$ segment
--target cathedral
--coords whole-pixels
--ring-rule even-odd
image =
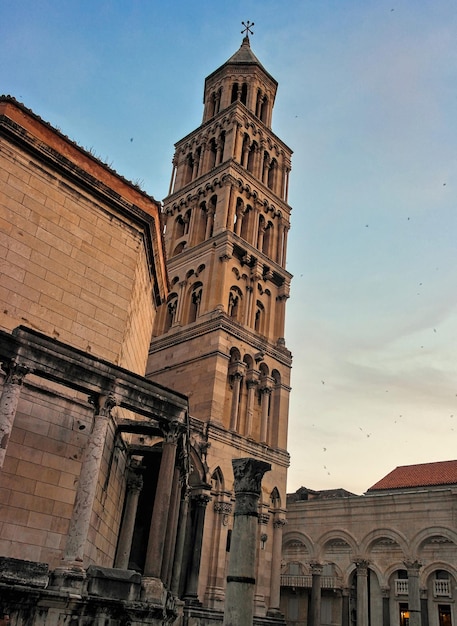
[[[253,621],[255,625],[285,624],[280,609],[281,552],[286,500],[288,402],[290,390],[291,355],[284,341],[285,309],[292,277],[285,268],[291,209],[287,201],[291,151],[270,128],[278,84],[251,51],[248,30],[238,51],[205,79],[202,124],[176,143],[169,194],[162,205],[10,96],[0,97],[0,199],[2,238],[0,337],[1,386],[0,409],[0,611],[15,624],[129,626],[166,624],[208,626],[225,623],[224,611],[230,563],[243,555],[243,544],[236,541],[234,462],[248,458],[269,467],[262,480],[255,517],[252,575],[236,582],[253,587]]]

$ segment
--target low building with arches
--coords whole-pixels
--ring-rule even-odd
[[[457,460],[398,467],[370,488],[361,497],[344,490],[314,491],[303,487],[287,498],[287,525],[283,536],[281,590],[281,608],[289,626],[452,626],[457,623],[456,601],[457,593]]]

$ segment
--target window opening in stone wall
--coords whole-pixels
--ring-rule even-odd
[[[231,99],[231,103],[232,103],[238,100],[238,84],[236,81],[232,86]]]
[[[197,284],[199,285],[194,286],[191,293],[190,300],[189,314],[189,318],[188,322],[190,323],[195,322],[198,316],[201,302],[202,292],[202,284]]]
[[[164,331],[167,332],[171,327],[174,323],[177,309],[178,299],[177,294],[170,294],[167,305],[167,310]]]
[[[410,612],[409,614],[408,604],[406,603],[400,603],[399,605],[400,619],[400,626],[409,626]]]
[[[240,99],[243,104],[246,105],[247,103],[247,98],[248,88],[247,83],[243,83],[241,89]]]
[[[439,604],[438,607],[439,626],[452,626],[451,607],[450,605],[443,605]]]
[[[210,170],[214,168],[216,164],[217,149],[216,140],[212,138],[209,144],[209,157],[208,166]]]

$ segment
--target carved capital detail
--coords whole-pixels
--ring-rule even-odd
[[[2,368],[6,374],[5,380],[5,384],[22,385],[24,381],[25,376],[30,372],[29,368],[15,361],[11,361],[2,363]]]
[[[262,478],[266,472],[271,470],[271,464],[251,458],[232,459],[232,465],[235,479],[234,484],[235,493],[254,493],[260,496]]]

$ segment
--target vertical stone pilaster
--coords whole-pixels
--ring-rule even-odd
[[[179,592],[184,554],[185,540],[188,520],[189,498],[189,489],[185,486],[180,506],[178,530],[175,551],[171,585],[171,590],[173,594],[178,595]]]
[[[114,567],[121,569],[128,569],[129,560],[133,536],[139,496],[143,486],[143,477],[139,472],[139,468],[131,465],[127,481],[127,490],[125,508],[120,532],[117,552]]]
[[[321,579],[323,568],[322,564],[317,562],[310,562],[310,568],[312,576],[311,602],[310,619],[310,626],[320,626],[321,622],[320,618],[321,614]]]
[[[357,589],[357,626],[368,626],[368,583],[367,578],[369,561],[361,559],[356,561]]]
[[[350,626],[350,615],[349,617],[350,604],[349,599],[350,595],[350,591],[348,588],[342,589],[342,609],[341,626]]]
[[[0,399],[0,471],[3,466],[9,441],[15,418],[20,395],[25,376],[28,372],[28,368],[14,362],[4,363],[2,367],[6,373],[2,393]]]
[[[81,471],[77,487],[74,505],[63,559],[64,563],[82,566],[84,557],[84,552],[90,525],[91,518],[105,442],[112,409],[118,402],[113,394],[98,397],[96,412],[91,433],[83,454]]]
[[[406,560],[404,563],[408,573],[408,607],[410,615],[409,622],[409,626],[421,626],[422,623],[421,614],[420,589],[419,584],[419,571],[423,564],[417,560]]]
[[[172,487],[172,482],[171,478],[174,472],[177,444],[180,433],[180,425],[176,422],[170,422],[165,428],[161,462],[160,467],[148,542],[144,571],[144,577],[160,578],[162,567],[164,549],[170,502]]]
[[[185,596],[185,602],[192,604],[200,604],[198,598],[198,587],[203,539],[203,535],[205,515],[207,505],[211,498],[206,494],[202,493],[192,498],[195,508],[196,506],[195,517],[195,522],[190,567]]]
[[[281,571],[282,539],[283,529],[287,521],[282,517],[280,517],[278,511],[273,522],[273,535],[272,558],[270,581],[270,604],[267,615],[272,616],[277,616],[281,615],[280,610],[280,593]]]
[[[270,384],[265,384],[260,388],[261,398],[261,415],[260,438],[260,443],[267,443],[268,426],[269,410],[269,404],[271,392],[272,390]]]
[[[252,372],[249,377],[247,381],[247,397],[246,418],[246,422],[245,435],[248,437],[252,437],[253,414],[255,394],[255,391],[258,384],[258,372]]]
[[[382,603],[382,626],[390,626],[390,587],[381,587]]]
[[[251,458],[232,459],[234,475],[235,507],[230,558],[227,582],[223,626],[252,626],[253,620],[253,605],[255,586],[258,510],[258,505],[261,489],[261,482],[265,473],[271,469],[271,464]]]

